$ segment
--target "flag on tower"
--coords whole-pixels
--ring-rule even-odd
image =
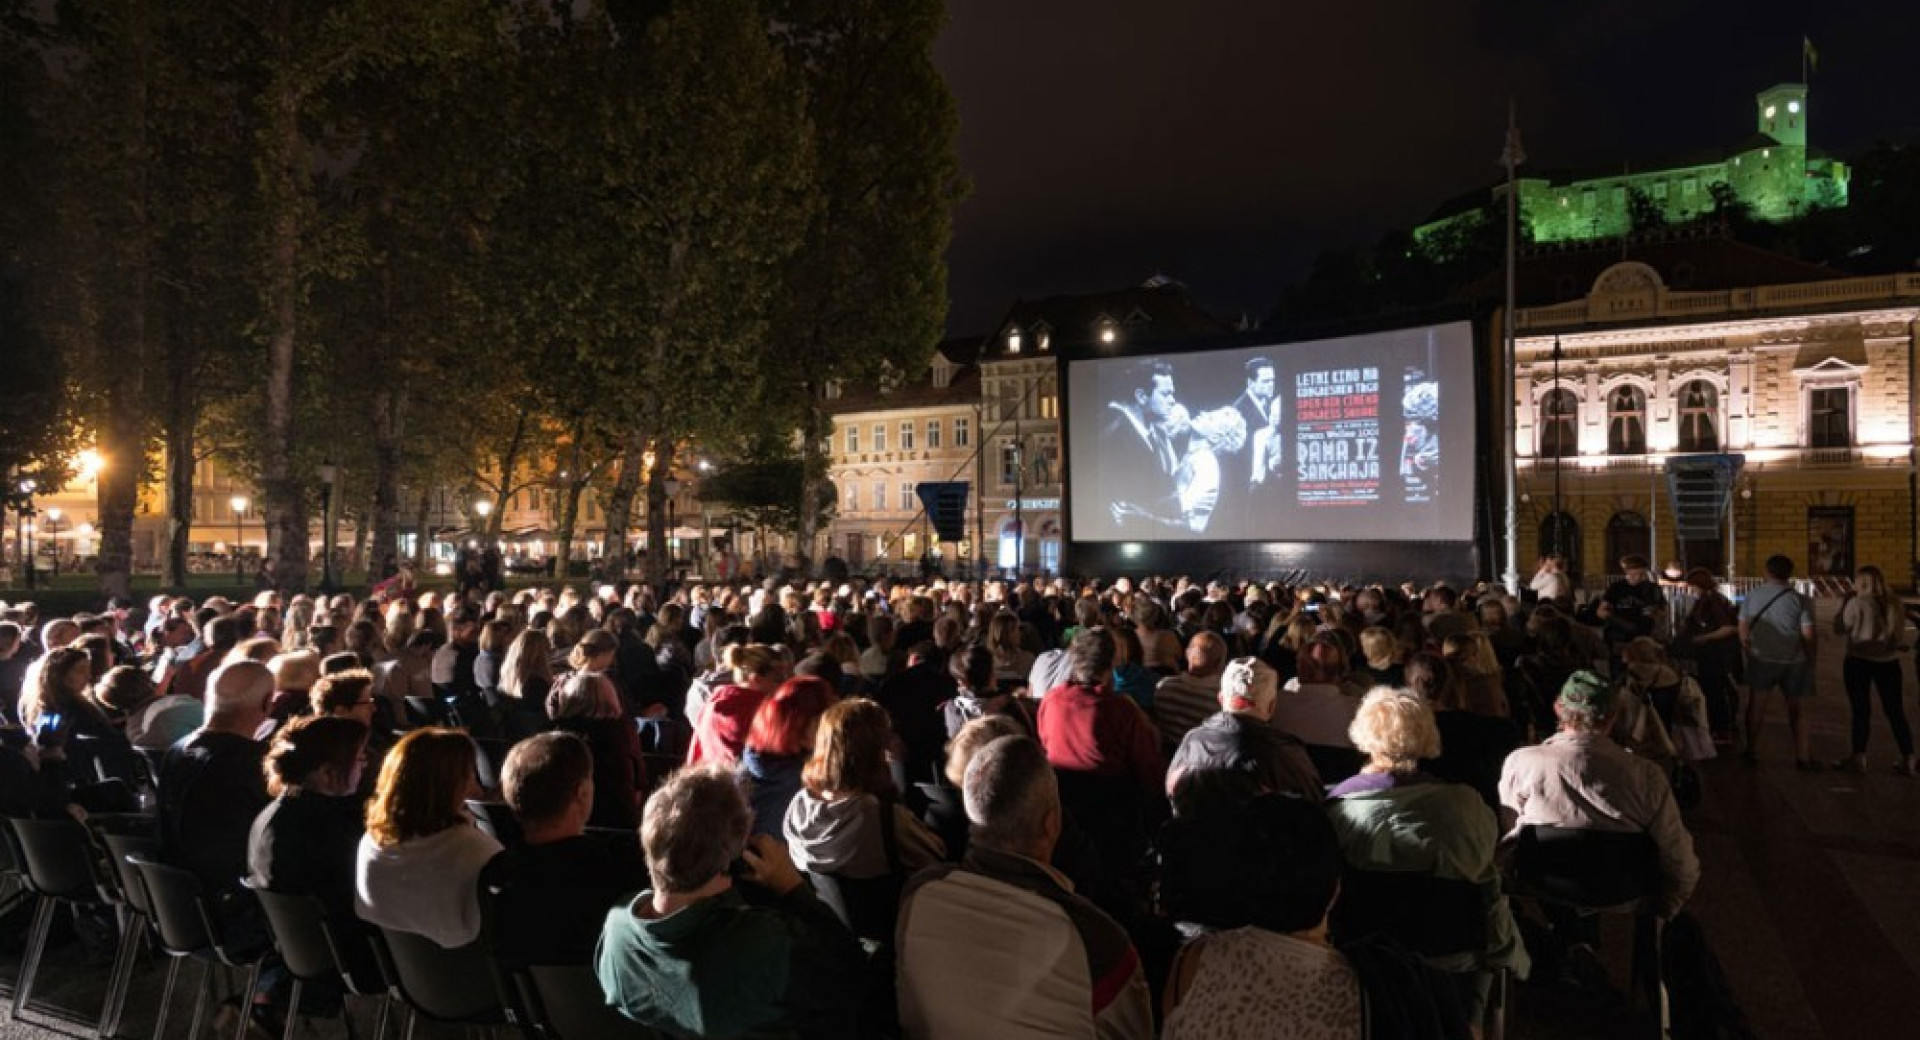
[[[1803,72],[1817,70],[1818,54],[1809,37],[1803,35]]]

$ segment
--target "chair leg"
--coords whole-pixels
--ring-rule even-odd
[[[404,1040],[414,1040],[415,1029],[417,1025],[419,1016],[418,1012],[409,1008],[407,1023],[404,1034]]]
[[[189,1032],[189,1040],[200,1040],[202,1027],[205,1021],[207,1008],[214,990],[218,968],[217,962],[208,960],[203,962],[202,980],[195,1001],[192,1023]]]
[[[105,1040],[112,1035],[119,1009],[124,999],[124,988],[129,978],[138,934],[135,920],[121,908],[116,908],[120,931],[120,938],[110,970],[108,984],[95,1034],[97,1040]]]
[[[264,960],[256,960],[246,974],[244,987],[239,996],[239,1011],[234,1040],[246,1040],[254,1003],[254,994],[258,986],[258,981]],[[288,1019],[290,1024],[295,1016],[290,1012]]]
[[[169,956],[169,963],[156,1016],[156,1022],[152,1040],[163,1040],[169,1016],[170,1007],[178,976],[184,958]]]
[[[282,1040],[292,1040],[299,1015],[300,1002],[303,985],[302,981],[296,977],[292,983],[290,997],[285,1019]]]
[[[373,1040],[386,1040],[387,1029],[394,1001],[390,995],[383,995],[380,999],[380,1008],[377,1016],[375,1033]]]
[[[28,945],[17,976],[12,1003],[12,1017],[17,1020],[25,1009],[50,930],[57,900],[43,896],[36,908],[30,931]]]

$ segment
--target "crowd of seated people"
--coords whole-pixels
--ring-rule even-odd
[[[1447,1029],[1478,1020],[1494,972],[1528,973],[1529,959],[1495,849],[1532,827],[1647,835],[1654,851],[1657,912],[1678,913],[1699,875],[1656,737],[1675,704],[1677,672],[1653,646],[1608,642],[1567,603],[1520,603],[1499,589],[1339,588],[1125,579],[1101,583],[628,587],[364,600],[263,595],[251,604],[159,597],[144,610],[40,623],[17,608],[0,609],[0,704],[13,728],[0,756],[6,813],[49,814],[66,804],[125,809],[68,761],[114,741],[150,751],[158,830],[163,854],[195,874],[227,927],[264,936],[264,922],[242,884],[317,896],[342,933],[409,932],[450,950],[481,944],[504,962],[593,966],[611,1008],[675,1036],[1358,1036],[1358,1008],[1400,1000],[1376,989],[1381,950],[1327,922],[1345,875],[1400,872],[1474,887],[1486,905],[1482,944],[1462,959],[1426,958],[1392,977],[1432,978]],[[1591,947],[1590,920],[1555,909],[1542,933],[1572,948]],[[282,980],[269,970],[254,1001],[265,1009],[284,1001]]]

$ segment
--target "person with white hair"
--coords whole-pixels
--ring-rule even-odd
[[[202,726],[168,750],[160,769],[158,816],[161,849],[166,861],[188,870],[198,878],[213,910],[235,928],[261,928],[254,902],[241,889],[238,880],[249,872],[249,838],[253,822],[270,803],[263,764],[267,747],[256,737],[269,717],[267,708],[274,691],[274,676],[264,663],[241,659],[214,670],[208,678],[205,692],[206,718]]]
[[[1240,795],[1268,792],[1292,795],[1316,803],[1322,799],[1321,780],[1300,741],[1269,724],[1278,695],[1278,673],[1258,658],[1242,657],[1227,664],[1220,677],[1218,700],[1220,710],[1186,733],[1172,759],[1167,775],[1167,788],[1177,814],[1184,814],[1204,792],[1224,788]]]
[[[1024,736],[1003,736],[983,746],[967,764],[962,791],[971,837],[964,861],[930,868],[915,876],[903,894],[897,930],[899,939],[898,998],[904,1034],[913,1040],[991,1036],[1008,1040],[1049,1037],[1149,1038],[1154,1032],[1151,1003],[1140,959],[1125,930],[1073,889],[1072,883],[1048,865],[1064,823],[1057,779],[1042,747]]]
[[[1475,1001],[1469,1008],[1470,1021],[1476,1021],[1495,968],[1508,968],[1524,979],[1531,965],[1502,889],[1495,854],[1500,832],[1495,814],[1469,785],[1438,781],[1420,770],[1420,761],[1440,754],[1440,737],[1431,706],[1417,692],[1378,686],[1363,698],[1350,727],[1350,739],[1369,760],[1358,774],[1330,788],[1327,808],[1349,868],[1359,871],[1426,874],[1436,878],[1474,883],[1482,891],[1487,915],[1487,945],[1482,951],[1438,960],[1433,966],[1449,972],[1475,976]]]

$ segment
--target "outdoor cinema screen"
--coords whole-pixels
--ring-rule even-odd
[[[1476,456],[1472,325],[1463,322],[1320,341],[1073,362],[1068,373],[1072,538],[1088,542],[1209,541],[1465,541],[1472,538]]]

